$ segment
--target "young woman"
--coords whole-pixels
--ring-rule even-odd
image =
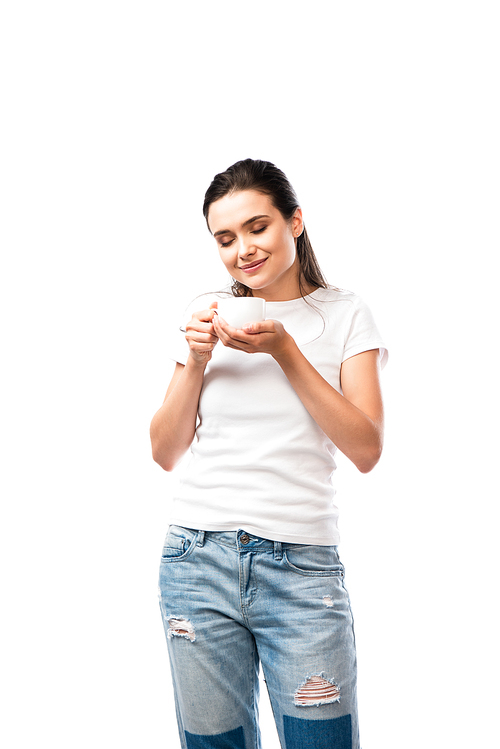
[[[258,672],[261,663],[283,749],[356,749],[359,745],[356,697],[356,659],[352,616],[337,546],[339,540],[332,477],[338,448],[363,472],[369,472],[380,458],[383,439],[383,408],[378,374],[388,355],[368,309],[356,295],[327,286],[313,252],[297,198],[285,175],[270,162],[245,160],[216,175],[205,196],[204,215],[232,281],[231,295],[260,297],[266,300],[267,320],[235,329],[216,313],[218,294],[195,299],[178,351],[171,353],[177,364],[163,404],[151,422],[153,459],[169,472],[190,449],[175,498],[160,568],[160,603],[169,649],[182,749],[259,749]]]

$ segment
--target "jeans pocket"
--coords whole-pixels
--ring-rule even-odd
[[[288,568],[299,574],[313,576],[334,576],[343,577],[344,573],[344,568],[339,559],[336,546],[300,545],[302,546],[294,545],[284,549],[283,556],[283,560]]]
[[[178,561],[188,556],[191,552],[196,542],[197,535],[197,531],[178,526],[171,525],[168,530],[164,543],[161,559],[162,562],[171,562]]]

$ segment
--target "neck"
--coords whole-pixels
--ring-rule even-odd
[[[269,289],[263,289],[253,290],[253,296],[264,299],[264,300],[269,302],[290,301],[295,299],[299,299],[315,291],[318,287],[306,284],[301,291],[298,285],[295,289],[288,292],[284,291],[274,293]]]

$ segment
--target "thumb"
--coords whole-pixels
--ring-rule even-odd
[[[272,320],[267,320],[263,321],[245,324],[243,327],[244,332],[251,334],[256,334],[266,332],[272,332],[274,328],[274,324]]]

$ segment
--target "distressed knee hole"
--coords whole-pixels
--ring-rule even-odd
[[[167,637],[171,638],[175,636],[182,637],[189,639],[192,643],[195,639],[195,631],[191,622],[183,617],[174,617],[172,616],[168,618],[169,628],[167,632]]]
[[[329,595],[327,595],[323,597],[323,602],[326,607],[333,607],[334,605],[332,597]]]
[[[294,704],[301,706],[317,706],[332,703],[336,701],[340,701],[340,690],[333,680],[329,681],[320,675],[308,677],[305,683],[299,687],[294,696]]]

